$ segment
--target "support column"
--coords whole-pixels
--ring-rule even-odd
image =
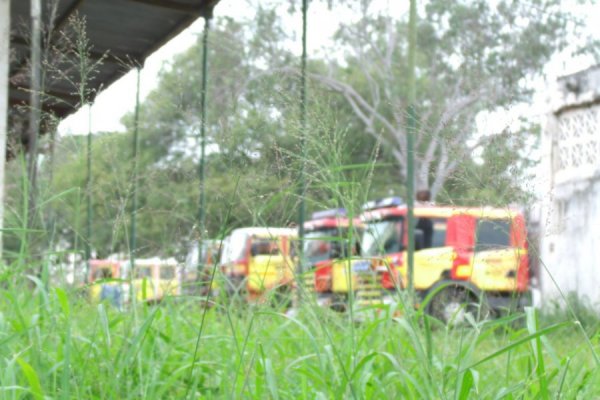
[[[9,87],[8,82],[10,51],[9,53],[10,31],[10,0],[0,0],[0,263],[2,263],[3,250],[4,208],[4,175],[6,160],[6,147],[8,127],[8,101]]]
[[[89,277],[90,266],[92,239],[92,223],[93,217],[92,212],[92,203],[93,199],[92,186],[92,103],[88,103],[88,128],[86,152],[87,166],[86,189],[86,206],[87,212],[85,246],[86,268],[87,268],[85,277]]]
[[[29,205],[28,226],[31,227],[37,213],[37,151],[38,153],[37,145],[39,134],[41,111],[41,30],[41,0],[30,0],[31,12],[31,71],[30,94],[29,136],[28,151]]]
[[[206,97],[208,78],[207,80],[208,60],[208,36],[210,28],[210,17],[204,17],[205,22],[204,26],[202,46],[202,80],[200,104],[200,145],[199,176],[199,188],[200,194],[199,198],[198,221],[199,236],[198,251],[197,278],[200,278],[202,272],[203,264],[201,259],[202,255],[203,244],[206,239],[205,234],[206,204],[205,181],[205,157],[206,135]]]
[[[133,145],[132,162],[133,160],[132,171],[132,184],[133,182],[132,193],[131,221],[130,242],[130,254],[131,270],[130,272],[132,277],[135,270],[135,262],[137,246],[137,233],[136,226],[138,195],[138,163],[139,141],[139,114],[140,92],[140,83],[141,67],[138,65],[137,70],[136,97],[135,103],[134,120]]]
[[[408,247],[407,251],[408,277],[408,289],[411,297],[411,301],[414,301],[414,253],[415,248],[414,237],[415,222],[414,215],[414,200],[415,196],[414,183],[415,178],[414,173],[414,136],[416,128],[416,113],[415,109],[416,95],[415,67],[416,41],[416,0],[410,0],[409,35],[408,64],[409,69],[408,90],[407,131],[407,193]]]
[[[306,69],[307,57],[307,22],[308,0],[302,0],[302,42],[301,73],[300,80],[301,86],[300,111],[300,124],[301,130],[300,134],[301,160],[299,178],[299,199],[298,222],[298,247],[300,273],[304,272],[304,254],[303,250],[304,240],[305,204],[306,188],[305,169],[305,147],[307,131],[307,109],[306,105],[307,97]]]

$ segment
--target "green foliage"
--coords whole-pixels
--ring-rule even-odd
[[[573,17],[555,0],[528,2],[450,1],[427,1],[419,18],[417,29],[417,111],[420,122],[416,137],[416,188],[430,188],[434,197],[443,192],[444,183],[458,170],[470,169],[473,151],[485,148],[488,142],[487,136],[505,131],[507,127],[495,127],[495,132],[479,132],[476,117],[483,111],[490,112],[531,100],[532,84],[552,55],[567,46],[567,22]],[[352,111],[367,133],[384,143],[384,152],[398,164],[398,182],[406,179],[406,130],[405,126],[408,91],[407,39],[408,25],[405,15],[400,21],[372,10],[369,2],[361,2],[357,12],[362,12],[362,18],[355,22],[344,24],[338,33],[336,44],[344,47],[343,62],[333,63],[328,74],[319,78],[323,84],[338,92],[352,107]],[[470,191],[478,195],[478,181],[464,180]],[[501,195],[506,188],[502,186],[482,196]],[[495,175],[485,175],[484,180],[494,179]]]
[[[293,57],[282,43],[285,37],[275,10],[259,9],[256,20],[244,24],[228,19],[219,20],[210,35],[209,54],[210,89],[208,94],[206,190],[207,194],[207,228],[209,235],[238,226],[265,225],[289,225],[295,223],[297,199],[295,178],[302,162],[297,120],[296,77],[278,74],[276,69],[285,67]],[[196,218],[198,211],[199,184],[197,176],[199,119],[199,101],[201,45],[200,41],[163,68],[158,86],[142,103],[140,111],[140,144],[138,190],[138,255],[184,256],[191,240],[198,237]],[[92,151],[93,247],[98,257],[128,252],[132,181],[132,144],[133,114],[127,114],[122,120],[128,128],[128,133],[106,133],[93,136]],[[73,248],[82,247],[87,239],[81,230],[85,215],[81,208],[85,201],[86,158],[85,139],[81,137],[64,137],[55,146],[60,157],[45,167],[52,169],[53,177],[46,176],[49,192],[65,194],[51,203],[46,213],[54,219],[58,236]],[[375,140],[362,134],[347,113],[328,112],[346,105],[317,86],[312,106],[310,135],[314,143],[315,158],[336,152],[341,158],[335,161],[350,165],[366,165],[371,161],[375,146]],[[383,163],[370,178],[384,189],[378,192],[388,194],[391,168]],[[310,190],[316,201],[311,207],[318,208],[324,205],[318,199],[332,196],[324,190],[322,181]],[[345,134],[334,142],[321,144],[320,139],[334,130]],[[318,174],[319,165],[314,165],[313,173]],[[323,63],[315,63],[314,68],[323,68]]]
[[[502,207],[511,204],[530,204],[532,195],[535,189],[527,182],[531,182],[533,167],[537,166],[537,161],[532,158],[532,149],[537,148],[540,134],[539,126],[526,124],[521,130],[515,133],[507,130],[498,135],[490,136],[478,159],[465,159],[449,177],[437,199],[442,203],[466,205],[485,205]]]
[[[348,323],[347,317],[307,303],[294,318],[280,314],[264,306],[253,305],[239,311],[226,307],[209,309],[196,361],[190,364],[197,333],[199,313],[194,299],[168,299],[156,307],[143,306],[120,312],[103,304],[94,306],[85,301],[82,290],[46,291],[42,285],[33,291],[17,286],[2,289],[0,323],[0,387],[4,398],[22,398],[29,393],[34,397],[99,398],[266,398],[497,398],[596,397],[599,393],[598,370],[581,340],[581,332],[568,323],[543,327],[547,322],[542,318],[538,325],[530,314],[528,328],[510,328],[515,316],[481,323],[473,327],[449,328],[419,313],[393,318],[393,309],[383,308],[357,324]]]
[[[300,149],[298,79],[290,65],[297,63],[277,9],[266,4],[258,8],[255,18],[249,20],[217,19],[209,36],[209,79],[207,133],[207,228],[209,236],[236,226],[261,225],[291,225],[296,219],[296,181],[301,165],[309,169],[309,210],[339,205],[331,199],[352,198],[349,208],[356,209],[360,201],[392,194],[405,196],[403,181],[405,154],[402,149],[406,82],[406,21],[366,14],[358,23],[343,25],[335,40],[347,52],[342,63],[310,57],[308,150]],[[528,202],[528,190],[521,182],[531,163],[521,149],[532,145],[530,129],[491,135],[474,135],[476,114],[525,99],[530,91],[525,79],[536,73],[555,50],[561,48],[565,14],[550,0],[531,7],[499,4],[429,1],[418,24],[418,107],[421,117],[417,147],[417,180],[435,186],[434,194],[441,203],[502,205]],[[202,49],[200,37],[195,45],[163,66],[157,88],[143,101],[140,111],[139,209],[138,213],[139,255],[184,255],[190,241],[200,236],[196,225],[199,191],[197,172]],[[95,135],[92,152],[93,246],[100,258],[116,252],[127,252],[130,216],[133,114],[122,117],[128,132]],[[46,204],[44,218],[51,235],[37,241],[66,242],[69,249],[80,250],[87,239],[81,231],[85,220],[85,139],[71,136],[56,143],[56,160],[45,159],[45,197],[54,199]],[[373,105],[381,117],[372,118],[370,127],[338,89],[319,79],[328,75],[348,85]],[[11,249],[18,249],[20,241],[15,234],[6,242]],[[476,157],[467,143],[479,144],[480,154]],[[382,121],[387,120],[396,131],[389,129]],[[11,201],[24,198],[15,192]],[[228,206],[234,205],[225,222]],[[21,226],[17,219],[11,226]]]
[[[575,292],[566,293],[566,299],[561,302],[557,301],[546,308],[543,316],[545,321],[552,323],[569,319],[576,319],[581,326],[589,336],[595,336],[600,330],[600,318],[593,306],[587,299],[580,298]],[[565,308],[565,304],[569,307]]]
[[[155,163],[146,153],[140,159],[139,196],[138,202],[139,255],[183,256],[192,237],[197,209],[198,190],[197,167],[189,158],[177,161],[177,167],[169,162]],[[209,194],[208,223],[209,232],[216,234],[225,222],[226,207],[234,206],[229,220],[232,226],[244,226],[290,220],[290,208],[281,197],[267,208],[265,201],[265,193],[271,193],[286,180],[277,176],[278,170],[262,164],[256,165],[249,163],[245,165],[225,167],[228,163],[222,155],[214,154],[208,158],[206,189]],[[116,133],[97,136],[93,144],[92,193],[94,214],[92,244],[101,258],[116,252],[127,252],[127,239],[130,218],[131,174],[132,165],[127,154],[130,135]],[[85,180],[85,158],[79,138],[64,138],[64,148],[75,146],[75,151],[68,153],[56,167],[53,182],[53,190],[66,193],[55,201],[55,206],[52,210],[58,225],[64,229],[62,237],[74,244],[77,239],[84,240],[78,227],[82,212],[80,206],[83,200]],[[81,189],[68,191],[75,186]]]
[[[298,80],[290,66],[297,62],[277,9],[265,4],[257,9],[255,18],[249,20],[217,19],[209,37],[209,79],[207,133],[207,229],[210,237],[222,230],[245,225],[290,225],[296,218],[296,178],[302,165],[308,167],[311,208],[337,206],[328,200],[342,196],[356,202],[392,194],[405,195],[403,181],[397,177],[404,175],[403,129],[406,86],[405,37],[407,21],[367,14],[358,23],[342,25],[335,42],[347,51],[342,64],[310,57],[309,146],[303,161],[298,122]],[[526,191],[518,182],[529,166],[520,149],[527,142],[524,131],[484,137],[480,159],[474,159],[465,141],[474,141],[474,117],[480,111],[511,104],[530,93],[523,80],[538,71],[552,53],[564,44],[560,39],[565,17],[553,1],[542,2],[536,7],[509,7],[504,1],[497,4],[429,1],[419,23],[418,86],[420,119],[417,159],[424,168],[417,168],[417,180],[433,184],[439,200],[446,203],[501,205],[527,201]],[[190,240],[199,237],[196,225],[199,184],[197,176],[202,47],[200,37],[195,45],[163,66],[157,88],[143,101],[140,111],[139,209],[138,213],[139,255],[184,255]],[[126,252],[130,212],[133,114],[122,117],[128,133],[95,134],[92,152],[93,247],[101,258],[115,252]],[[54,171],[46,176],[47,198],[63,193],[45,206],[47,220],[52,221],[50,242],[66,241],[75,251],[84,245],[81,208],[85,201],[85,154],[83,138],[63,138],[56,145],[57,161],[45,159],[45,168]],[[381,117],[372,118],[369,127],[350,102],[317,77],[331,74],[372,104]],[[332,194],[331,185],[348,181],[364,188],[350,193],[347,187]],[[234,205],[228,221],[224,221],[227,206]],[[341,166],[356,166],[342,173],[335,169]],[[453,107],[469,98],[464,109]],[[397,131],[385,127],[384,119]]]

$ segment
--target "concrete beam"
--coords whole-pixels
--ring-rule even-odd
[[[179,3],[169,0],[131,0],[129,1],[140,3],[159,8],[163,8],[171,10],[179,11],[183,13],[201,16],[201,10],[197,7],[190,5]]]

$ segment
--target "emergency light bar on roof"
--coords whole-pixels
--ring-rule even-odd
[[[312,215],[312,219],[320,219],[329,218],[344,217],[347,215],[346,210],[345,208],[339,208],[335,209],[326,210],[315,212]]]
[[[403,200],[399,197],[389,197],[387,198],[378,199],[367,202],[361,207],[364,211],[376,209],[381,208],[386,208],[399,206],[404,204]]]

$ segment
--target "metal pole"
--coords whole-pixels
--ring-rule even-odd
[[[204,27],[202,45],[202,78],[201,87],[200,110],[200,148],[199,173],[199,189],[200,193],[199,200],[198,220],[199,232],[198,255],[197,273],[199,278],[203,266],[201,257],[202,255],[203,243],[205,240],[206,198],[205,187],[205,158],[206,136],[206,103],[208,58],[208,36],[210,28],[210,17],[206,16],[204,18],[205,22]]]
[[[306,105],[307,97],[306,69],[307,59],[307,22],[308,0],[302,0],[302,45],[301,68],[301,79],[300,120],[301,130],[300,134],[301,158],[299,178],[299,194],[300,200],[298,214],[298,242],[299,247],[298,251],[299,257],[300,272],[304,272],[304,254],[303,250],[304,238],[305,206],[306,182],[304,170],[305,165],[305,146],[307,130],[307,109]]]
[[[408,240],[407,259],[408,269],[408,288],[410,296],[413,301],[414,287],[414,230],[415,226],[414,213],[414,137],[416,125],[415,105],[416,97],[415,66],[416,24],[417,13],[416,12],[416,0],[410,0],[409,35],[408,62],[409,77],[408,82],[408,99],[407,122],[407,182]]]
[[[29,204],[28,225],[31,226],[35,217],[37,190],[36,186],[37,170],[37,142],[39,134],[39,129],[41,110],[41,0],[30,0],[31,32],[31,73],[30,96],[29,135],[28,152],[29,150],[28,167],[29,189]]]
[[[137,248],[136,239],[136,224],[138,196],[138,163],[139,141],[139,124],[140,82],[141,68],[139,65],[137,69],[136,96],[134,116],[133,148],[132,159],[133,163],[132,170],[132,196],[131,219],[130,246],[131,273],[133,273],[135,266],[136,246]]]
[[[8,84],[9,64],[10,18],[10,0],[0,0],[0,263],[2,262],[3,244],[3,238],[2,234],[4,226],[4,180],[6,157],[6,146],[8,126],[8,98],[9,88]]]
[[[91,252],[92,230],[92,169],[92,104],[88,102],[88,123],[87,146],[86,151],[87,165],[86,188],[87,219],[86,224],[85,256],[86,258],[86,278],[88,275],[90,267]]]

